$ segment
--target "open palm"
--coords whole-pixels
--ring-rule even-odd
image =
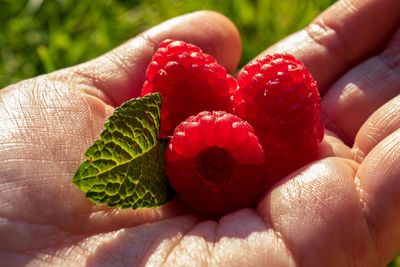
[[[93,204],[71,183],[71,179],[82,160],[84,151],[99,135],[108,116],[123,102],[138,95],[145,76],[145,68],[159,42],[167,38],[178,39],[194,43],[213,56],[230,71],[234,70],[240,58],[240,41],[236,28],[225,18],[213,12],[198,12],[171,20],[154,28],[93,61],[15,84],[0,91],[0,265],[41,265],[136,266],[145,265],[190,266],[201,265],[224,266],[384,266],[400,251],[400,101],[400,2],[395,0],[348,1],[339,2],[316,19],[310,26],[278,43],[264,52],[288,52],[302,60],[320,85],[323,117],[327,132],[320,148],[320,159],[287,177],[265,194],[256,209],[243,209],[227,215],[216,221],[206,220],[195,214],[177,199],[157,209],[121,210]]]

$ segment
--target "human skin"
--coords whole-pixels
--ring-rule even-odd
[[[209,220],[193,212],[177,199],[159,208],[135,210],[118,210],[91,203],[79,189],[71,184],[71,179],[83,159],[83,153],[98,136],[114,108],[130,98],[139,96],[147,65],[159,42],[168,37],[193,43],[214,57],[231,72],[235,70],[241,55],[240,35],[230,21],[215,12],[197,12],[173,19],[153,28],[100,57],[83,64],[31,79],[3,88],[0,94],[0,266],[30,265],[75,266],[144,266],[203,266],[383,266],[400,252],[400,0],[349,0],[338,2],[322,14],[307,27],[272,46],[262,53],[287,52],[302,60],[319,84],[323,119],[327,132],[320,148],[319,159],[286,177],[267,191],[255,209],[242,209],[216,220]]]

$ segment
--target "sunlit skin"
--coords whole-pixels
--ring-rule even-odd
[[[256,209],[243,209],[227,215],[216,221],[206,220],[176,200],[158,209],[121,210],[93,204],[70,181],[87,148],[98,136],[108,116],[124,101],[139,95],[145,76],[145,68],[159,42],[168,37],[194,43],[213,56],[232,73],[237,66],[241,52],[239,34],[231,22],[221,15],[211,12],[199,12],[176,18],[159,25],[104,55],[87,63],[14,84],[0,91],[0,266],[12,266],[24,264],[62,266],[146,266],[189,266],[383,266],[400,252],[400,85],[400,0],[349,0],[339,2],[321,15],[307,28],[286,38],[264,52],[289,52],[303,61],[320,86],[323,120],[327,129],[318,160],[291,174],[266,192]]]

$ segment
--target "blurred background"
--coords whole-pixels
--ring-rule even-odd
[[[110,0],[97,1],[85,0],[76,1],[70,0],[0,0],[0,61],[0,88],[17,81],[83,62],[98,56],[151,27],[167,19],[186,13],[202,9],[208,9],[215,10],[229,17],[236,25],[241,33],[243,45],[243,57],[241,63],[243,65],[271,44],[290,33],[302,28],[310,22],[315,16],[334,2],[334,0],[203,0],[149,0],[145,1],[135,0],[126,1]]]
[[[21,80],[80,63],[98,56],[117,46],[141,32],[167,19],[186,13],[202,9],[208,9],[218,11],[231,19],[238,28],[241,35],[243,47],[243,53],[240,65],[241,67],[267,47],[287,35],[304,27],[318,14],[332,4],[336,0],[185,0],[132,0],[128,1],[118,0],[105,0],[101,1],[83,0],[78,1],[68,0],[0,0],[0,88]],[[400,267],[400,256],[388,266],[393,267]]]

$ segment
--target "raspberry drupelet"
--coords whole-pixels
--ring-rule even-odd
[[[202,52],[200,48],[194,45],[181,41],[176,41],[168,39],[161,43],[154,55],[151,62],[147,68],[146,75],[147,80],[144,82],[141,94],[143,96],[150,93],[160,92],[163,98],[161,120],[160,138],[171,136],[176,126],[185,119],[190,116],[205,110],[221,110],[232,112],[232,107],[231,96],[237,88],[237,82],[231,75],[227,74],[226,70],[211,56]]]
[[[265,190],[262,170],[265,159],[263,150],[252,128],[247,122],[232,114],[221,111],[205,111],[189,118],[177,126],[167,148],[165,156],[166,163],[165,171],[171,185],[177,192],[180,198],[196,210],[216,214],[222,214],[242,208],[254,205],[256,198]]]
[[[234,110],[235,114],[246,120],[254,127],[256,135],[260,138],[266,157],[266,161],[270,169],[288,173],[308,163],[316,158],[318,147],[323,138],[324,130],[320,114],[319,95],[316,82],[301,62],[289,54],[275,54],[258,58],[246,66],[238,78],[239,89],[234,93]]]

